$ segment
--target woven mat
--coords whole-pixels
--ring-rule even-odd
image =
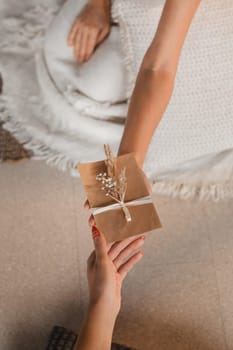
[[[30,151],[25,150],[21,144],[16,140],[14,136],[11,135],[8,131],[4,130],[2,126],[3,124],[4,123],[0,122],[0,161],[4,162],[8,161],[18,161],[24,159],[28,159],[32,156],[32,152]]]
[[[46,349],[47,350],[75,350],[74,348],[78,335],[71,330],[64,327],[63,326],[55,325],[52,330],[49,336],[48,343]],[[111,350],[137,350],[127,346],[114,343],[112,343],[111,348]]]
[[[14,136],[2,127],[4,123],[0,121],[0,162],[9,161],[18,161],[24,159],[28,159],[31,157],[32,153],[31,151],[26,151],[23,147],[17,140]],[[3,82],[1,74],[0,75],[0,95],[2,92]]]

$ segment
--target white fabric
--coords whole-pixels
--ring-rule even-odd
[[[44,48],[40,50],[43,41],[44,31],[59,7],[55,0],[51,0],[47,8],[42,2],[33,7],[25,0],[13,8],[12,3],[4,4],[0,22],[1,38],[0,46],[1,54],[1,69],[4,81],[4,93],[1,99],[2,118],[9,121],[4,125],[29,148],[35,152],[35,158],[44,158],[64,169],[69,166],[74,175],[78,175],[73,166],[79,161],[104,159],[103,143],[109,142],[114,152],[117,151],[123,130],[128,104],[122,101],[125,97],[129,98],[142,57],[156,29],[164,1],[115,0],[112,9],[113,20],[119,23],[119,27],[113,26],[111,34],[97,50],[91,60],[83,66],[78,66],[70,48],[66,47],[67,34],[72,23],[68,23],[75,13],[78,1],[68,0],[55,18],[47,33]],[[233,128],[231,91],[233,87],[233,69],[231,64],[233,48],[233,27],[232,23],[233,3],[227,0],[204,0],[196,15],[182,53],[174,94],[150,145],[144,167],[146,173],[152,181],[154,193],[159,193],[186,198],[199,194],[199,198],[211,198],[217,200],[223,197],[233,196],[232,172],[233,154]],[[112,59],[118,70],[116,75],[111,63]],[[35,74],[34,56],[36,57],[37,81]],[[93,71],[97,78],[93,85],[93,75]],[[107,71],[112,72],[108,80]]]
[[[72,85],[73,90],[77,90],[92,99],[102,102],[119,102],[127,100],[126,90],[127,82],[125,78],[125,69],[122,60],[122,56],[120,50],[120,39],[118,26],[112,26],[108,39],[98,46],[95,52],[87,62],[80,64],[74,59],[74,49],[67,46],[67,37],[73,23],[78,14],[86,3],[86,0],[68,0],[65,4],[50,26],[45,39],[44,52],[48,69],[54,81],[61,92],[66,91],[68,85]]]
[[[232,97],[233,85],[233,67],[232,63],[233,47],[233,1],[206,0],[201,2],[200,6],[192,22],[180,59],[174,91],[168,107],[153,137],[147,159],[151,166],[150,172],[154,172],[154,166],[168,166],[211,153],[218,152],[233,146],[233,101]],[[118,0],[114,7],[115,17],[118,18],[123,32],[125,55],[131,63],[127,66],[132,76],[132,83],[128,90],[132,91],[136,75],[143,57],[154,35],[155,27],[159,20],[163,6],[164,1],[134,0],[134,7],[131,0]],[[124,36],[125,30],[127,26],[127,35]]]

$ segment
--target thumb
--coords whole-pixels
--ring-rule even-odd
[[[95,248],[96,256],[97,261],[101,259],[101,260],[107,256],[107,245],[106,240],[103,234],[98,230],[96,226],[92,226],[92,236],[94,243]]]

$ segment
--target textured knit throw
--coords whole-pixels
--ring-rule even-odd
[[[233,2],[229,0],[206,0],[201,2],[193,20],[181,54],[174,92],[167,109],[153,137],[148,156],[148,167],[152,173],[154,167],[167,166],[207,154],[233,147],[233,101],[232,97],[233,85],[233,66],[232,62],[233,52]],[[114,2],[113,9],[113,15],[120,23],[125,62],[128,69],[128,90],[132,91],[136,75],[143,57],[153,38],[165,1],[159,0],[119,0]]]

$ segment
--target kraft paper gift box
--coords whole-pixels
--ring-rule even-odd
[[[106,159],[100,161],[84,163],[78,163],[77,167],[90,205],[91,212],[94,216],[97,228],[104,234],[107,242],[111,242],[124,239],[130,236],[144,234],[155,229],[162,227],[161,223],[150,194],[146,184],[146,177],[143,171],[139,166],[136,160],[134,153],[130,153],[114,157],[110,149],[109,145],[104,145],[106,155]],[[124,198],[122,199],[122,193]]]

